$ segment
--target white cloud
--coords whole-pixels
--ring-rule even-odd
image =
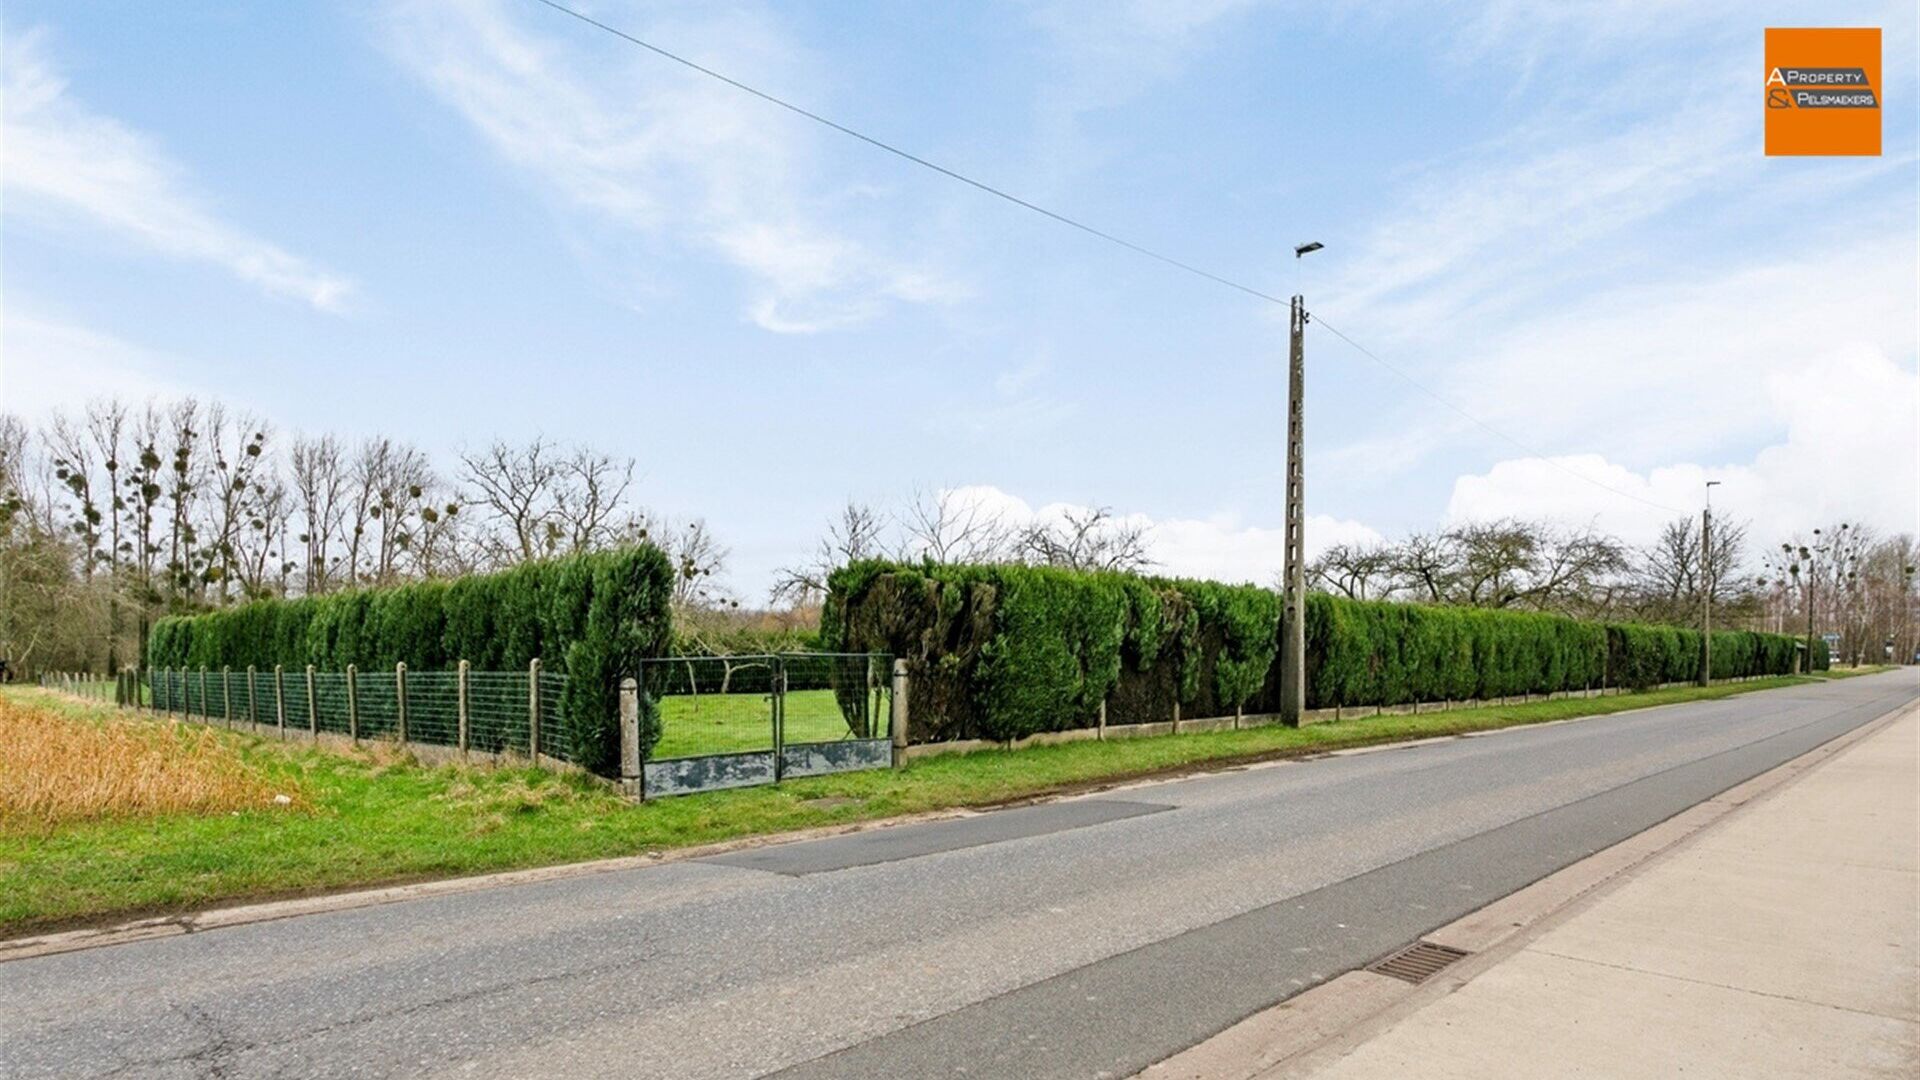
[[[666,240],[719,258],[744,272],[755,284],[745,312],[757,325],[779,333],[811,333],[871,320],[891,303],[945,302],[963,297],[965,291],[935,271],[884,256],[854,236],[856,222],[872,205],[871,192],[853,188],[807,195],[816,135],[800,118],[570,21],[553,23],[553,35],[529,33],[494,0],[406,1],[394,6],[387,39],[398,61],[470,123],[500,157],[534,177],[564,208],[629,235]],[[717,68],[754,72],[756,80],[778,88],[806,82],[794,52],[765,20],[744,10],[711,15],[699,26],[654,26],[665,40],[725,42],[725,55],[693,54]]]
[[[1770,388],[1776,380],[1830,364],[1838,351],[1867,349],[1892,357],[1912,357],[1916,350],[1916,296],[1920,293],[1911,232],[1870,230],[1850,235],[1837,229],[1818,245],[1774,253],[1698,281],[1662,276],[1596,294],[1576,304],[1487,330],[1472,358],[1454,365],[1439,382],[1442,394],[1513,437],[1553,453],[1572,446],[1641,464],[1709,454],[1730,443],[1777,437],[1788,421]],[[1398,433],[1403,460],[1413,459],[1414,431],[1425,431],[1430,450],[1462,431],[1452,415],[1435,412],[1430,425]]]
[[[1819,355],[1796,370],[1777,372],[1760,380],[1768,411],[1785,422],[1785,439],[1761,449],[1748,461],[1719,464],[1675,463],[1636,472],[1596,454],[1555,458],[1561,468],[1537,458],[1512,459],[1456,481],[1447,511],[1449,521],[1513,516],[1593,523],[1635,542],[1645,541],[1677,513],[1697,514],[1708,478],[1720,481],[1713,500],[1722,516],[1752,521],[1759,540],[1799,533],[1839,520],[1866,523],[1884,532],[1920,532],[1920,375],[1870,347],[1849,347]],[[1563,467],[1669,509],[1644,506],[1568,476]]]
[[[93,398],[117,396],[125,400],[179,397],[189,393],[170,373],[179,369],[177,362],[120,339],[66,322],[24,313],[16,297],[0,311],[0,410],[29,418],[41,418],[59,408],[72,408]]]
[[[0,132],[7,214],[10,218],[23,212],[56,219],[74,219],[120,234],[166,256],[212,263],[270,293],[296,299],[323,311],[340,312],[352,292],[352,282],[321,270],[274,245],[220,220],[184,188],[183,172],[151,139],[106,116],[97,114],[72,97],[65,81],[47,55],[41,33],[11,36],[5,45]]]

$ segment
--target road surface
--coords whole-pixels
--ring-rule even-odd
[[[0,964],[0,1076],[378,1076],[869,1077],[1122,1077],[1335,974],[1365,964],[1436,927],[1920,696],[1920,671],[1906,671],[1396,749],[1243,769],[1024,808],[622,871],[210,931]]]

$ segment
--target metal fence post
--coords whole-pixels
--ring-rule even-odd
[[[257,670],[255,665],[249,664],[246,672],[248,707],[248,718],[250,725],[256,729],[256,734],[259,722],[258,711],[257,676]]]
[[[890,715],[889,720],[892,745],[892,763],[895,768],[905,767],[907,758],[906,751],[908,744],[908,707],[909,681],[907,661],[901,657],[892,661]]]
[[[637,800],[644,798],[643,780],[640,750],[638,682],[630,676],[621,681],[619,691],[620,745],[621,753],[621,790],[626,797]]]
[[[348,709],[349,739],[357,743],[359,736],[357,689],[357,665],[348,664],[345,673]]]
[[[276,720],[280,738],[283,742],[286,737],[286,717],[284,697],[284,670],[282,664],[276,663],[274,667],[274,692]]]
[[[405,662],[396,662],[394,673],[396,698],[396,722],[399,741],[404,745],[408,741],[407,714],[406,667]]]
[[[777,657],[772,660],[774,668],[770,686],[772,702],[771,714],[774,778],[776,783],[784,777],[784,712],[787,678],[784,660]]]
[[[457,743],[460,751],[464,756],[469,748],[469,684],[470,664],[468,660],[463,659],[458,662],[457,675]]]
[[[537,762],[540,751],[540,699],[539,680],[541,668],[540,658],[534,658],[529,663],[528,673],[529,685],[529,738],[528,743],[530,759]]]
[[[318,730],[316,690],[316,674],[314,665],[308,664],[305,668],[305,683],[309,725],[313,740],[317,742]]]

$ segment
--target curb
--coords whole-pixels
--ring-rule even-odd
[[[1136,1074],[1136,1080],[1254,1080],[1298,1074],[1325,1049],[1379,1029],[1454,991],[1665,855],[1678,850],[1729,815],[1786,788],[1809,771],[1920,710],[1920,700],[1911,701],[1643,831],[1420,937],[1471,954],[1418,986],[1363,969],[1351,971],[1260,1012],[1215,1035]]]

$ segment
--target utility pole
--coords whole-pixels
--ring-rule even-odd
[[[1702,624],[1703,646],[1702,662],[1699,685],[1708,686],[1711,682],[1712,647],[1711,640],[1711,602],[1714,588],[1713,555],[1711,543],[1711,488],[1718,485],[1720,481],[1707,481],[1702,520]]]
[[[1285,529],[1285,554],[1281,651],[1280,710],[1283,725],[1301,726],[1305,713],[1305,658],[1304,635],[1305,610],[1304,519],[1304,327],[1308,319],[1302,294],[1291,297],[1289,393]],[[1296,260],[1324,245],[1314,242],[1295,247]]]

